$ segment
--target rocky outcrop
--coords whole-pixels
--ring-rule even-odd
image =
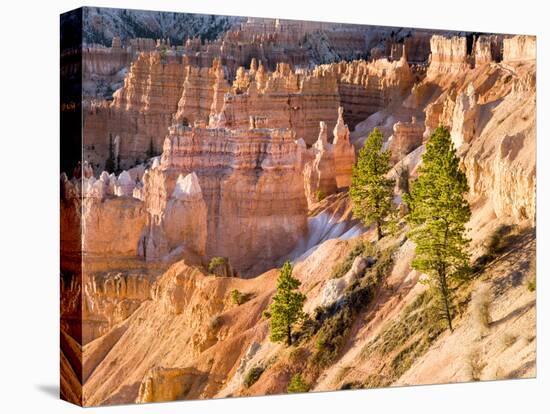
[[[84,254],[92,256],[111,257],[136,257],[138,249],[138,243],[146,218],[145,211],[141,202],[132,197],[133,181],[128,172],[123,172],[117,177],[104,172],[98,180],[94,176],[68,179],[63,173],[62,178],[61,227],[62,249],[68,254]]]
[[[205,256],[206,252],[207,226],[207,210],[197,176],[194,172],[184,177],[180,174],[176,180],[176,184],[171,197],[167,204],[164,216],[165,226],[168,248],[170,251],[178,247],[184,247],[189,249],[201,256]]]
[[[135,403],[145,403],[170,401],[186,399],[188,393],[192,392],[196,393],[198,391],[193,389],[204,385],[209,376],[192,368],[169,368],[155,367],[148,372],[140,386],[138,396]]]
[[[497,217],[508,217],[518,221],[527,220],[534,223],[536,210],[535,196],[536,192],[536,158],[534,157],[536,144],[535,109],[535,97],[532,92],[512,93],[505,98],[494,110],[494,114],[485,127],[478,138],[471,142],[470,147],[464,157],[464,163],[471,193],[475,195],[485,197],[490,203]]]
[[[328,195],[337,192],[335,160],[332,145],[328,143],[326,123],[321,122],[319,135],[318,139],[311,149],[313,153],[313,159],[305,164],[304,169],[304,184],[305,192],[309,207],[321,200]]]
[[[453,113],[451,135],[455,148],[458,149],[465,143],[469,143],[476,135],[476,128],[479,124],[480,108],[477,102],[477,98],[473,84],[469,84],[466,90],[457,96]]]
[[[214,60],[211,67],[199,67],[186,65],[184,80],[183,91],[174,117],[174,121],[188,125],[192,125],[197,121],[208,122],[210,116],[220,112],[223,102],[223,97],[230,89],[228,82],[224,79],[224,71],[220,64],[219,60]]]
[[[476,67],[493,62],[500,62],[502,59],[503,35],[482,35],[477,38],[475,43],[474,58]]]
[[[165,141],[158,174],[164,174],[167,192],[172,192],[177,175],[195,172],[208,210],[206,252],[207,256],[227,256],[238,273],[246,273],[254,266],[264,267],[272,264],[275,259],[289,252],[305,232],[307,207],[303,189],[301,148],[295,141],[295,135],[292,130],[259,128],[243,129],[172,126]]]
[[[503,61],[507,63],[511,62],[528,61],[534,61],[536,58],[536,36],[518,35],[503,40]]]
[[[243,79],[236,79],[236,92],[225,95],[222,110],[227,128],[247,128],[250,124],[250,119],[260,118],[264,120],[262,126],[270,128],[292,128],[298,138],[303,138],[308,145],[315,143],[319,121],[325,121],[331,129],[335,123],[337,110],[339,103],[339,97],[335,76],[319,71],[304,74],[293,71],[288,64],[278,64],[275,72],[266,72],[261,63],[257,70],[251,70],[247,75],[249,80],[243,84]]]
[[[313,147],[303,154],[302,158],[305,160],[303,172],[305,193],[310,207],[317,202],[341,189],[349,187],[351,183],[351,179],[352,169],[355,162],[355,147],[351,144],[349,130],[343,119],[343,109],[341,106],[338,111],[338,120],[333,131],[333,144],[328,142],[327,125],[323,122],[320,123],[320,129],[318,138]]]
[[[388,144],[387,149],[391,150],[391,161],[395,163],[404,158],[408,154],[420,146],[423,141],[423,135],[425,130],[424,125],[416,120],[416,117],[413,116],[410,122],[398,122],[393,125],[393,134],[388,139]]]
[[[115,272],[101,273],[85,273],[84,278],[82,297],[82,344],[85,345],[100,336],[110,331],[114,326],[128,318],[144,301],[150,299],[151,277],[136,272]]]
[[[467,41],[466,37],[455,36],[447,37],[440,35],[432,35],[430,42],[430,48],[431,52],[429,66],[427,72],[427,76],[432,78],[441,75],[457,74],[470,68],[467,49]]]
[[[124,81],[124,86],[113,94],[113,102],[92,103],[85,109],[83,117],[84,126],[83,143],[88,159],[98,171],[104,169],[108,159],[114,159],[114,140],[117,135],[120,141],[118,154],[119,168],[125,169],[160,152],[163,138],[172,120],[173,114],[176,113],[183,90],[183,79],[185,67],[180,59],[172,58],[163,58],[159,52],[144,52],[133,62]]]
[[[342,300],[344,295],[344,292],[348,287],[352,283],[363,276],[366,268],[374,263],[374,259],[370,257],[365,259],[361,256],[357,256],[354,260],[349,271],[341,277],[336,279],[330,279],[326,281],[319,297],[319,301],[317,306],[325,307],[330,306]]]
[[[183,46],[184,53],[190,56],[190,62],[198,66],[210,66],[213,59],[219,57],[232,76],[236,73],[239,67],[248,64],[250,57],[255,57],[263,62],[267,70],[275,70],[277,63],[286,63],[294,67],[307,67],[314,63],[323,63],[343,59],[351,59],[365,56],[368,49],[366,39],[367,27],[359,25],[346,25],[335,23],[313,22],[260,18],[249,18],[245,22],[216,40],[204,42],[197,38],[187,40]],[[381,37],[389,34],[390,30],[380,29]]]
[[[147,224],[139,243],[139,254],[148,261],[157,261],[166,259],[168,254],[180,254],[184,252],[204,257],[206,250],[207,224],[207,209],[197,177],[194,173],[189,173],[185,177],[181,174],[177,177],[167,177],[158,165],[144,172],[142,195],[147,213]]]
[[[340,107],[338,111],[338,119],[335,127],[333,131],[333,143],[334,161],[335,177],[337,189],[350,187],[353,166],[355,163],[355,149],[353,145],[350,141],[350,132],[348,126],[344,124],[343,111],[343,107]]]
[[[404,55],[400,59],[393,61],[385,59],[378,59],[371,62],[359,60],[348,62],[340,62],[333,64],[320,66],[318,71],[333,73],[338,82],[338,92],[340,96],[340,103],[344,110],[343,116],[350,128],[354,128],[356,124],[374,113],[403,99],[414,83],[414,77]]]

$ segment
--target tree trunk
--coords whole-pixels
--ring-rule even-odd
[[[381,225],[380,221],[376,221],[377,235],[377,240],[380,241],[383,236]]]
[[[292,343],[291,330],[291,326],[289,326],[291,325],[287,326],[287,344],[289,347]]]
[[[440,274],[440,288],[444,303],[445,308],[445,312],[448,325],[449,328],[452,333],[453,331],[452,320],[450,312],[450,309],[448,297],[448,292],[445,273],[444,272]]]

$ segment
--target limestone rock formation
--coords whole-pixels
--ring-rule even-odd
[[[427,77],[435,77],[443,74],[447,75],[460,73],[470,67],[468,60],[467,45],[467,41],[466,37],[455,36],[449,37],[438,35],[433,35],[430,41],[430,51],[431,49],[430,61],[427,73]]]
[[[350,140],[349,128],[344,124],[343,113],[343,109],[341,106],[338,111],[338,120],[333,131],[333,144],[328,143],[327,125],[323,122],[320,123],[320,129],[318,139],[312,147],[303,157],[305,161],[303,171],[305,193],[310,207],[315,203],[327,196],[334,193],[339,189],[343,189],[350,186],[352,169],[355,162],[355,149]]]
[[[110,331],[114,326],[128,318],[144,301],[150,299],[151,281],[149,277],[135,272],[127,272],[89,273],[85,272],[83,280],[82,305],[81,315],[82,321],[82,344],[86,344]]]
[[[277,64],[275,72],[265,72],[262,65],[253,74],[249,74],[250,78],[247,89],[242,85],[237,83],[235,93],[225,95],[222,109],[225,119],[225,126],[232,128],[245,128],[249,126],[250,118],[262,117],[266,120],[265,127],[272,128],[292,128],[296,133],[297,137],[302,138],[310,145],[316,140],[318,122],[325,121],[332,127],[336,121],[335,117],[339,102],[339,98],[336,79],[333,75],[320,72],[302,74],[293,71],[288,64]]]
[[[184,177],[180,174],[177,180],[171,199],[168,201],[164,217],[165,223],[165,229],[169,250],[183,246],[195,252],[200,256],[204,256],[206,252],[207,226],[207,210],[197,176],[194,172]]]
[[[453,114],[453,122],[451,132],[451,137],[456,148],[458,149],[465,143],[469,143],[475,136],[476,132],[476,128],[479,124],[480,109],[477,103],[477,99],[473,85],[469,84],[466,90],[457,96]]]
[[[413,116],[410,122],[398,122],[394,124],[392,136],[388,140],[388,148],[391,152],[391,161],[395,163],[417,148],[422,144],[424,131],[425,130],[424,125],[416,121],[418,120]]]
[[[345,188],[351,186],[351,178],[353,165],[355,164],[355,149],[353,145],[350,141],[350,134],[348,126],[344,124],[343,113],[343,107],[340,107],[338,111],[338,120],[333,132],[333,144],[336,186],[339,188]]]
[[[207,375],[192,368],[185,369],[156,367],[148,372],[140,386],[138,396],[135,403],[144,403],[170,401],[181,399],[185,399],[188,393],[192,391],[193,386],[195,382],[199,384],[207,379]]]
[[[174,121],[188,125],[192,125],[197,121],[201,120],[206,122],[212,114],[216,114],[220,112],[222,106],[225,93],[229,92],[229,85],[224,76],[224,72],[219,60],[214,60],[211,67],[197,67],[189,65],[186,66],[183,86],[183,91],[178,103],[177,110],[174,116]]]
[[[246,273],[253,266],[265,266],[276,258],[289,252],[306,231],[306,201],[303,188],[301,149],[295,141],[294,132],[290,130],[258,128],[254,129],[238,129],[173,126],[165,142],[158,174],[163,174],[167,192],[172,192],[177,175],[195,172],[208,210],[206,252],[207,256],[224,256],[229,258],[232,264],[239,273]],[[154,196],[151,200],[162,199]]]
[[[474,53],[475,57],[475,66],[477,67],[481,65],[486,64],[493,62],[500,62],[502,59],[503,35],[482,35],[477,38],[475,45],[475,49]]]
[[[325,123],[321,121],[319,135],[318,139],[313,146],[314,158],[305,164],[304,169],[304,186],[309,206],[330,194],[337,192],[335,159],[332,145],[328,143],[327,136],[327,128]]]
[[[344,61],[328,65],[321,65],[317,71],[332,73],[336,76],[338,83],[338,92],[340,96],[340,103],[344,110],[343,115],[350,128],[354,128],[357,123],[378,111],[405,97],[414,83],[414,76],[404,55],[399,60],[391,61],[384,58],[368,62],[360,60],[349,62]]]
[[[503,40],[503,62],[534,61],[536,58],[536,36],[518,35]]]
[[[205,251],[207,232],[206,226],[207,220],[207,212],[200,185],[195,174],[191,173],[184,177],[180,174],[177,179],[168,177],[157,167],[146,171],[143,180],[143,198],[147,214],[147,226],[141,237],[139,254],[149,261],[165,260],[168,254],[172,254],[185,252],[195,254],[201,257],[205,255]]]

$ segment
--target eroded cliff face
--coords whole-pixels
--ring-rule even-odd
[[[456,74],[468,69],[470,66],[468,60],[467,45],[467,41],[466,37],[453,36],[449,38],[444,36],[436,35],[431,37],[430,44],[431,55],[427,75],[431,77],[442,74]]]
[[[69,259],[63,279],[62,330],[84,345],[84,401],[89,405],[284,393],[292,375],[300,370],[314,391],[387,385],[471,380],[467,362],[459,357],[465,348],[496,345],[505,328],[519,339],[505,353],[480,352],[488,360],[481,379],[533,376],[535,348],[530,332],[534,332],[534,293],[525,289],[534,252],[535,196],[535,85],[534,38],[525,37],[479,36],[469,48],[466,37],[411,35],[408,40],[372,47],[382,58],[334,63],[306,69],[295,68],[305,61],[299,46],[283,60],[276,47],[283,42],[294,44],[306,34],[327,28],[255,19],[218,41],[200,43],[190,40],[183,47],[198,52],[183,58],[168,46],[166,56],[157,51],[140,54],[111,103],[97,104],[85,117],[91,158],[69,178],[62,175],[62,248]],[[426,341],[417,323],[424,298],[420,274],[411,268],[414,246],[405,238],[406,229],[371,246],[375,234],[354,220],[348,190],[357,152],[374,126],[382,130],[395,165],[390,174],[398,180],[404,168],[415,179],[428,136],[439,124],[448,127],[470,186],[472,254],[477,258],[489,236],[501,225],[515,225],[523,249],[508,249],[503,260],[483,274],[493,299],[495,324],[481,340],[467,329],[476,321],[472,310],[460,308],[456,331]],[[269,321],[264,314],[275,290],[278,268],[285,259],[293,260],[294,273],[307,297],[305,309],[312,316],[318,306],[341,302],[344,292],[372,272],[384,252],[394,251],[369,302],[342,337],[343,347],[335,360],[326,366],[312,367],[312,357],[318,350],[316,339],[306,338],[290,350],[269,340]],[[333,278],[336,268],[361,241],[377,252],[354,259],[342,278]],[[225,256],[239,277],[215,276],[204,270],[213,256]],[[358,47],[360,39],[331,29],[331,41],[348,51]],[[68,385],[78,380],[68,338],[63,355]],[[83,228],[83,275],[72,265],[79,260],[79,225]],[[257,366],[264,370],[256,384],[245,386],[246,375]],[[108,158],[118,173],[98,173]],[[247,299],[238,306],[230,297],[235,288]],[[517,310],[522,315],[511,322],[505,314]],[[464,297],[481,288],[473,281]],[[396,187],[395,200],[399,204],[404,189]],[[405,320],[411,332],[400,332]],[[375,36],[366,43],[380,44]],[[325,43],[315,41],[318,52]],[[266,45],[258,50],[258,38]]]
[[[288,64],[278,64],[274,72],[266,72],[261,63],[257,70],[251,70],[247,75],[248,79],[237,78],[233,94],[225,96],[221,111],[225,120],[225,125],[230,128],[247,128],[251,122],[259,127],[278,128],[292,128],[298,138],[302,138],[310,145],[316,140],[319,122],[324,121],[328,123],[329,128],[333,128],[336,120],[339,98],[336,79],[333,75],[317,71],[303,74],[293,71]]]
[[[328,65],[320,66],[319,71],[331,73],[337,78],[341,105],[344,107],[344,117],[352,130],[361,121],[378,111],[391,105],[395,102],[405,98],[413,84],[415,77],[404,55],[397,59],[392,61],[385,58],[377,59],[370,62],[359,60],[348,62],[344,61]]]
[[[536,98],[533,72],[527,70],[526,74],[522,75],[523,70],[519,68],[512,81],[514,85],[512,92],[499,102],[492,110],[492,115],[478,136],[465,151],[464,162],[471,193],[489,198],[495,213],[499,217],[512,217],[518,221],[527,219],[534,224],[536,216],[536,156]]]
[[[196,172],[208,211],[208,235],[206,243],[206,256],[228,256],[232,264],[240,273],[248,273],[253,266],[264,267],[290,251],[306,231],[307,208],[301,171],[301,149],[295,141],[295,135],[291,130],[258,128],[238,129],[173,126],[165,141],[159,169],[168,177],[173,177],[177,174]]]
[[[113,94],[113,101],[91,102],[84,111],[83,118],[84,127],[83,142],[87,159],[97,172],[106,168],[109,158],[120,169],[130,168],[140,161],[159,153],[162,146],[163,138],[177,108],[183,91],[183,82],[185,67],[181,61],[173,57],[163,58],[159,52],[144,52],[133,62],[124,81],[124,86]],[[118,139],[118,144],[114,141]]]
[[[427,78],[423,81],[426,89],[430,89],[430,82],[442,89],[442,93],[425,106],[426,138],[438,124],[449,127],[458,154],[462,157],[472,196],[488,200],[497,217],[511,217],[515,220],[535,220],[535,148],[536,144],[535,125],[535,90],[534,37],[516,36],[502,40],[505,46],[502,63],[481,63],[454,77],[452,84],[442,79],[441,75],[429,69]],[[516,55],[519,61],[514,61]]]
[[[504,62],[524,61],[533,62],[536,58],[536,36],[519,35],[504,39],[503,44],[503,58]]]

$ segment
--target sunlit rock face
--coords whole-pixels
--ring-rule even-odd
[[[356,154],[373,128],[379,128],[392,155],[389,176],[397,181],[393,201],[406,214],[402,201],[410,183],[418,177],[429,136],[440,125],[447,127],[468,182],[472,219],[467,226],[474,260],[495,228],[510,223],[522,229],[535,224],[536,81],[533,38],[524,36],[456,34],[405,29],[379,28],[368,29],[331,24],[251,18],[213,40],[190,39],[181,44],[133,39],[140,52],[134,54],[126,73],[111,73],[124,63],[124,51],[116,40],[109,50],[93,46],[87,68],[99,76],[125,79],[110,101],[85,102],[85,161],[61,176],[62,318],[62,358],[71,359],[82,343],[84,356],[81,378],[83,397],[86,404],[107,404],[266,394],[286,392],[292,373],[300,371],[316,391],[366,384],[402,357],[401,348],[369,358],[359,357],[373,344],[403,324],[402,311],[426,304],[417,300],[425,288],[420,273],[411,268],[415,248],[400,225],[378,242],[374,230],[354,217],[349,191]],[[268,313],[282,263],[289,259],[306,299],[304,310],[321,325],[328,321],[315,318],[319,307],[345,307],[351,292],[379,271],[380,283],[345,335],[335,365],[309,367],[319,349],[317,340],[301,340],[296,353],[270,340]],[[467,308],[456,320],[456,331],[446,333],[414,360],[406,372],[390,377],[393,384],[423,383],[436,377],[442,382],[467,380],[458,362],[466,344],[499,342],[500,328],[489,338],[473,338],[469,326],[474,319]],[[509,275],[526,274],[532,255],[523,245],[487,268],[493,273],[470,282],[489,282],[492,276],[500,315],[510,314],[512,302],[523,314],[503,323],[514,332],[534,333],[534,294],[520,284],[504,282]],[[524,355],[532,358],[536,342],[526,337],[512,345],[525,351],[510,365],[515,348],[486,359],[496,369],[506,362],[509,373],[525,367]],[[254,366],[265,370],[256,383],[245,387],[245,378]],[[390,253],[394,262],[386,269],[380,254]],[[225,262],[218,270],[208,264],[217,256]],[[234,303],[235,290],[247,298],[244,303]],[[417,337],[414,331],[403,346]]]
[[[207,209],[207,225],[206,256],[227,256],[237,272],[246,274],[254,267],[264,267],[274,263],[275,259],[290,251],[306,231],[307,209],[301,170],[301,147],[295,142],[295,134],[290,130],[257,128],[245,129],[235,129],[173,126],[165,141],[159,169],[164,178],[168,192],[174,192],[175,178],[178,174],[196,173]]]
[[[414,76],[404,54],[398,59],[391,61],[385,58],[377,59],[370,62],[359,60],[348,62],[344,61],[327,65],[322,65],[315,71],[333,74],[337,80],[341,106],[344,108],[343,116],[350,128],[352,129],[367,117],[397,101],[403,100],[409,92],[414,82]]]
[[[148,214],[146,227],[139,242],[139,254],[148,261],[156,261],[164,259],[167,255],[185,251],[204,258],[206,243],[206,206],[197,177],[194,173],[167,178],[157,165],[156,167],[146,171],[143,178],[143,200]]]
[[[431,36],[430,45],[431,55],[427,74],[430,78],[438,75],[445,74],[449,75],[455,73],[466,70],[470,67],[468,60],[467,45],[467,41],[466,37],[455,36],[449,37],[438,35]]]
[[[517,35],[503,40],[503,61],[508,62],[535,61],[536,57],[536,40],[535,36]]]
[[[396,163],[402,159],[408,154],[417,148],[422,144],[424,132],[425,128],[423,124],[417,121],[416,117],[412,117],[411,122],[398,122],[394,124],[392,136],[388,140],[387,149],[391,151],[391,162]]]
[[[140,54],[132,64],[121,88],[114,93],[112,101],[93,101],[87,104],[83,112],[84,133],[83,138],[86,157],[97,171],[104,169],[109,158],[114,158],[114,139],[119,136],[118,156],[119,168],[128,168],[160,152],[164,135],[178,108],[178,103],[182,95],[185,66],[180,59],[172,56],[164,58],[159,52],[145,52]]]
[[[267,72],[261,63],[257,70],[253,69],[237,78],[234,85],[234,93],[225,96],[222,109],[225,119],[225,125],[229,128],[248,128],[251,119],[262,119],[262,127],[275,128],[292,128],[298,138],[303,138],[307,144],[312,145],[317,136],[319,121],[325,121],[331,129],[336,121],[339,98],[336,78],[332,74],[317,71],[303,73],[293,71],[288,64],[278,64],[274,72]]]
[[[317,141],[311,148],[303,153],[302,158],[304,162],[303,174],[304,176],[304,188],[309,207],[327,196],[340,190],[347,189],[351,184],[351,177],[353,166],[355,162],[355,149],[350,140],[349,128],[344,124],[343,115],[343,107],[338,108],[338,120],[333,131],[333,135],[332,144],[328,142],[328,135],[326,123],[321,122]]]

